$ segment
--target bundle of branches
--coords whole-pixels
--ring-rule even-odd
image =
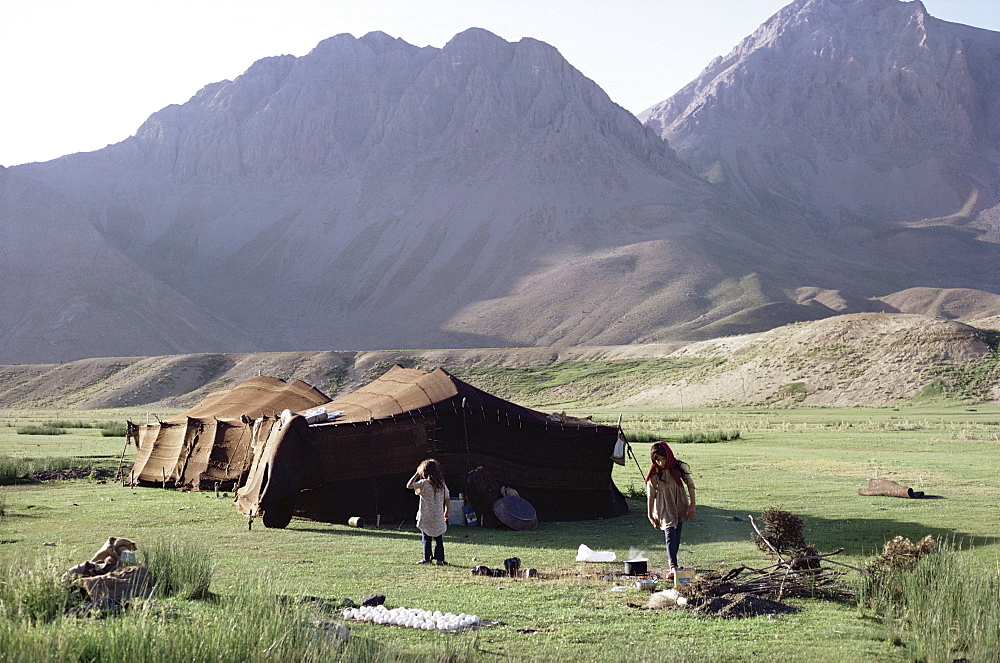
[[[731,570],[719,579],[719,586],[714,591],[770,596],[778,600],[788,596],[807,597],[820,593],[834,597],[851,597],[851,593],[835,585],[835,581],[846,572],[822,566],[824,562],[867,573],[862,569],[829,559],[833,556],[843,552],[843,548],[827,553],[820,553],[816,547],[805,542],[803,535],[803,520],[797,516],[777,508],[768,508],[761,515],[766,524],[764,531],[760,529],[752,516],[747,516],[755,532],[751,538],[762,551],[768,552],[777,558],[777,563],[763,569],[754,569],[745,566]],[[754,574],[744,579],[739,579],[745,570]]]
[[[744,566],[731,569],[727,572],[711,572],[699,575],[694,582],[678,586],[678,592],[689,599],[693,606],[712,598],[733,595],[746,595],[762,597],[780,601],[788,597],[807,598],[819,596],[841,599],[853,598],[853,593],[843,588],[837,582],[846,572],[825,567],[795,569],[785,562],[780,562],[761,569],[756,569]],[[823,560],[840,553],[842,549],[818,557]]]
[[[751,534],[751,540],[764,552],[777,555],[779,559],[783,556],[791,559],[794,568],[819,568],[818,549],[805,541],[803,534],[804,523],[801,518],[789,512],[770,506],[762,512],[761,518],[765,525],[763,532],[754,524],[755,534]],[[748,516],[753,524],[753,518]]]

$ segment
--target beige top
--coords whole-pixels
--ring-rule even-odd
[[[445,518],[444,505],[445,500],[449,493],[446,485],[436,491],[430,481],[426,479],[421,479],[412,484],[413,489],[420,499],[416,520],[417,528],[429,536],[441,536],[447,531],[447,523]]]
[[[689,490],[694,491],[694,483],[686,463],[680,462],[679,467],[683,486],[679,486],[667,470],[662,473],[664,477],[662,481],[656,474],[646,483],[647,497],[654,496],[652,515],[659,519],[660,530],[665,530],[687,520],[687,511],[689,504]]]

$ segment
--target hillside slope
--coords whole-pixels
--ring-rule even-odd
[[[262,374],[304,380],[334,398],[376,378],[395,363],[430,370],[440,366],[489,391],[523,404],[564,408],[566,404],[630,408],[672,408],[726,406],[878,406],[945,397],[1000,401],[1000,368],[996,332],[984,332],[961,323],[919,315],[857,314],[786,326],[766,332],[681,345],[638,345],[601,347],[179,355],[162,357],[82,360],[58,365],[0,366],[0,407],[101,409],[121,407],[186,408],[201,400],[210,390]]]
[[[512,44],[484,30],[469,29],[441,48],[419,48],[381,33],[327,38],[306,56],[263,58],[235,80],[209,84],[185,104],[156,111],[132,138],[98,151],[12,168],[12,187],[33,184],[66,202],[72,214],[91,223],[109,253],[129,255],[146,274],[127,283],[141,297],[163,301],[146,283],[160,282],[200,307],[201,319],[164,300],[160,318],[135,317],[137,342],[151,342],[171,327],[194,326],[186,351],[228,351],[246,348],[239,333],[213,343],[203,322],[212,316],[225,320],[262,351],[315,348],[472,347],[631,342],[704,312],[686,301],[687,290],[706,291],[728,275],[707,256],[698,235],[717,220],[718,197],[676,160],[669,147],[546,44],[528,38]],[[42,234],[23,233],[13,250],[48,251],[48,267],[66,283],[66,296],[27,313],[42,328],[78,299],[99,290],[95,274],[72,261],[73,246],[50,243]],[[99,334],[85,334],[76,348],[0,349],[0,361],[64,360],[118,352]],[[53,215],[47,200],[3,214],[1,221],[36,229]],[[100,327],[83,312],[80,323]]]

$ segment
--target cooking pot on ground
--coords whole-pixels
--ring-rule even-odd
[[[644,558],[639,558],[635,559],[624,560],[625,572],[626,575],[644,575],[648,573],[647,564],[648,560]]]

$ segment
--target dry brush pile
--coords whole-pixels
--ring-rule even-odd
[[[747,516],[755,532],[751,537],[758,547],[777,561],[762,568],[742,566],[724,571],[700,572],[693,582],[681,584],[673,591],[658,592],[652,595],[647,608],[672,608],[678,606],[677,598],[684,597],[680,604],[699,612],[729,618],[786,614],[797,609],[782,602],[788,598],[821,597],[836,600],[852,599],[855,595],[837,581],[846,573],[843,568],[865,573],[867,571],[829,559],[844,549],[822,554],[812,545],[805,542],[802,534],[803,522],[800,517],[777,508],[769,508],[762,513],[761,519],[765,526],[762,531],[752,516]]]

